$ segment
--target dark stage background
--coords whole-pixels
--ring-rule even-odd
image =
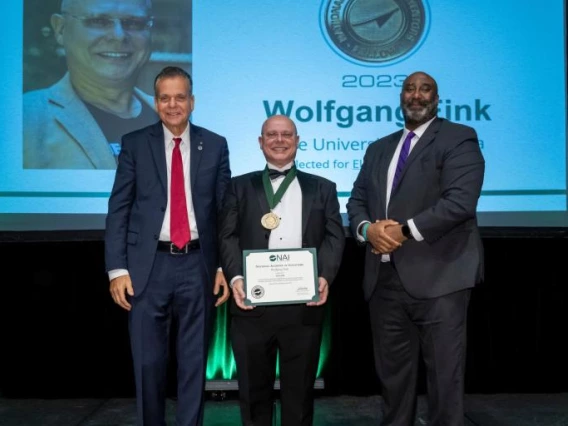
[[[102,241],[96,235],[81,241],[27,241],[5,239],[0,244],[0,257],[3,271],[0,298],[0,396],[12,398],[132,397],[134,393],[127,325],[127,314],[114,305],[108,292],[108,281],[104,270]],[[466,379],[466,393],[547,393],[568,391],[568,350],[565,343],[568,326],[568,282],[566,268],[568,249],[568,233],[566,229],[542,231],[507,231],[484,229],[486,282],[474,290],[470,306],[468,330],[469,340]],[[349,237],[339,275],[333,285],[328,306],[331,330],[331,350],[323,375],[326,393],[332,395],[346,394],[363,395],[380,393],[373,366],[368,317],[361,290],[363,250]],[[170,393],[176,384],[170,383]]]

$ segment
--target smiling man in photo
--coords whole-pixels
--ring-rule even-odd
[[[23,167],[30,169],[115,169],[120,146],[119,142],[122,135],[156,121],[157,116],[153,107],[153,98],[135,87],[140,72],[149,59],[151,51],[151,30],[153,23],[150,0],[62,0],[60,12],[52,15],[51,23],[57,43],[64,49],[68,71],[57,83],[47,88],[26,93],[24,97],[23,108],[26,123],[23,130],[24,140]]]

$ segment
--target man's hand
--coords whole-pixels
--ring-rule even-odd
[[[389,226],[385,228],[385,232],[390,238],[399,243],[399,247],[404,241],[409,240],[402,233],[402,225],[398,225],[396,226]]]
[[[319,296],[320,300],[317,302],[308,302],[307,305],[310,306],[320,306],[325,304],[327,300],[329,293],[329,287],[328,283],[326,279],[322,277],[319,277],[318,280],[319,287],[318,288]]]
[[[214,289],[213,292],[216,297],[222,288],[223,289],[222,294],[215,302],[215,308],[221,305],[227,301],[230,295],[230,292],[224,275],[222,271],[218,270],[215,277]]]
[[[251,306],[245,306],[244,302],[246,295],[244,291],[244,283],[243,279],[238,279],[234,281],[232,289],[233,295],[235,302],[240,309],[247,310],[251,310],[255,307]]]
[[[378,220],[374,223],[371,223],[367,229],[367,238],[373,249],[373,253],[378,254],[387,254],[392,252],[401,246],[402,239],[400,242],[395,238],[396,233],[392,231],[398,231],[400,234],[400,226],[398,222],[388,219],[386,220]],[[394,230],[389,228],[395,228]]]
[[[123,275],[113,279],[110,283],[110,292],[114,302],[127,311],[131,311],[131,306],[126,299],[126,293],[130,296],[134,296],[134,293],[131,280],[129,275]]]

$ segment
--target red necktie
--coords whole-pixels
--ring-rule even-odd
[[[187,205],[185,191],[183,167],[181,152],[180,148],[181,138],[174,138],[175,145],[172,154],[171,177],[170,212],[170,236],[171,240],[178,248],[182,248],[189,242],[191,238],[188,218]]]

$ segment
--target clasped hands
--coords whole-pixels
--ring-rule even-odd
[[[401,224],[393,220],[387,219],[383,220],[377,220],[369,225],[366,232],[367,240],[373,248],[371,250],[373,254],[388,254],[398,249],[406,238],[402,235]]]

